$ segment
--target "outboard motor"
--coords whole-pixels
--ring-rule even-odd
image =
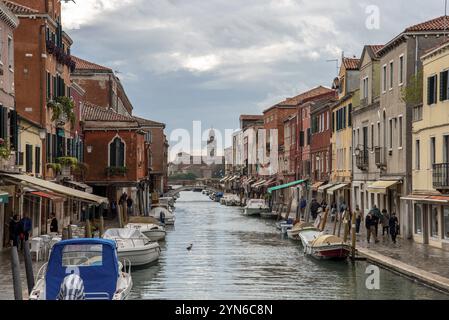
[[[165,214],[163,210],[161,210],[160,213],[160,222],[161,224],[165,224]]]
[[[80,276],[76,274],[71,274],[66,276],[63,281],[61,285],[60,291],[58,295],[57,300],[85,300],[84,283]]]

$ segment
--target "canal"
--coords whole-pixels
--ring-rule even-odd
[[[274,222],[242,216],[240,208],[234,207],[226,207],[210,200],[205,194],[190,192],[182,192],[176,204],[176,225],[168,232],[165,243],[161,243],[162,253],[158,264],[145,269],[137,270],[132,273],[134,284],[131,299],[231,299],[403,299],[448,299],[449,296],[382,269],[380,273],[380,290],[368,290],[365,284],[367,276],[365,272],[368,266],[367,262],[340,262],[320,261],[304,256],[299,244],[283,238],[276,228]],[[190,252],[186,249],[190,244],[194,244]]]

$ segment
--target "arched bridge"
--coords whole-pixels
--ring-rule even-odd
[[[171,197],[180,192],[185,191],[197,189],[207,189],[211,190],[215,192],[219,192],[219,190],[217,188],[208,186],[206,185],[185,185],[187,186],[182,186],[178,188],[168,191],[166,194],[167,197]]]

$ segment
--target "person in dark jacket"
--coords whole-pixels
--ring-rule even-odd
[[[393,212],[389,220],[389,227],[390,233],[393,243],[396,243],[397,232],[398,228],[398,220],[395,213]]]
[[[320,205],[317,201],[318,200],[314,199],[312,201],[310,211],[311,209],[311,213],[313,220],[317,220],[316,219],[318,215],[318,210],[321,206]]]
[[[29,218],[27,214],[24,214],[24,215],[20,221],[20,236],[19,234],[20,241],[20,245],[22,251],[24,247],[24,245],[29,238],[32,228],[32,222],[30,218]]]
[[[16,214],[10,219],[9,224],[9,238],[12,243],[12,246],[17,247],[18,247],[19,243],[19,236],[21,232],[21,225],[19,220],[19,216]]]
[[[367,231],[367,242],[370,243],[371,237],[372,235],[373,237],[376,243],[378,243],[379,242],[377,238],[377,236],[375,232],[375,226],[377,222],[376,218],[373,215],[371,210],[366,217],[365,220],[365,224]]]
[[[375,229],[375,234],[377,240],[378,234],[378,226],[381,220],[382,216],[381,212],[380,211],[375,204],[371,210],[371,215],[373,218],[373,225]]]
[[[55,213],[52,213],[52,217],[50,227],[50,232],[53,233],[58,233],[58,221],[56,217]]]

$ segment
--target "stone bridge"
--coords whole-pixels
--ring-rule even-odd
[[[205,185],[186,185],[174,189],[167,192],[165,196],[167,197],[171,197],[180,192],[188,190],[197,189],[207,189],[211,190],[215,192],[219,192],[220,190],[217,189],[217,188]]]

